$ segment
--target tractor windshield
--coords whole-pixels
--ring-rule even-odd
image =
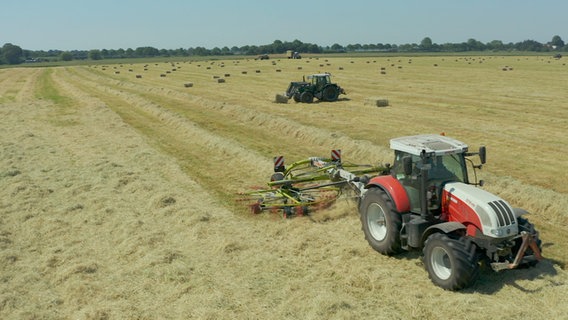
[[[451,154],[434,156],[433,158],[427,158],[431,166],[428,175],[428,180],[449,181],[463,182],[468,183],[464,154],[458,153]],[[402,158],[407,157],[412,157],[412,163],[413,175],[418,176],[423,165],[423,160],[420,156],[412,155],[408,153],[400,151],[396,151],[393,169],[393,173],[398,180],[405,178]]]
[[[330,79],[331,78],[327,75],[324,76],[320,75],[316,75],[318,76],[313,76],[312,80],[312,84],[318,86],[323,86],[326,84],[331,82]]]
[[[464,158],[462,154],[449,154],[447,155],[437,156],[433,159],[432,163],[432,167],[429,173],[429,179],[436,180],[443,180],[452,181],[467,182]]]
[[[462,153],[456,153],[423,158],[409,153],[397,150],[395,153],[395,160],[392,169],[392,174],[399,180],[406,191],[410,202],[411,211],[416,212],[421,212],[420,192],[421,188],[421,168],[428,168],[427,181],[424,187],[430,191],[434,191],[435,196],[429,199],[428,210],[435,211],[440,210],[440,201],[441,191],[444,185],[449,182],[461,182],[468,183],[464,154]],[[407,159],[410,158],[411,168],[404,168]],[[409,175],[407,169],[412,169]]]

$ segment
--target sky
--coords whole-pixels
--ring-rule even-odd
[[[25,0],[0,0],[0,46],[8,42],[29,50],[62,50],[123,49],[149,46],[161,49],[170,49],[204,47],[208,49],[238,46],[272,44],[275,40],[290,41],[298,40],[323,46],[358,44],[402,44],[419,43],[427,36],[436,44],[466,42],[471,38],[486,43],[498,39],[506,43],[533,40],[543,43],[549,42],[556,34],[568,43],[568,1],[564,0],[343,0],[234,0]]]

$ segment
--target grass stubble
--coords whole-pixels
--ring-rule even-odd
[[[12,69],[0,69],[1,168],[0,263],[0,314],[1,318],[92,319],[123,318],[252,318],[361,319],[438,318],[441,313],[453,318],[480,319],[496,314],[505,319],[532,317],[562,318],[567,310],[562,298],[566,288],[566,213],[568,188],[563,182],[568,163],[563,161],[561,143],[567,135],[566,67],[561,61],[540,57],[493,57],[413,57],[345,58],[257,61],[250,60],[194,61],[124,65]],[[390,162],[389,139],[400,135],[443,132],[472,146],[487,145],[490,158],[481,175],[488,190],[533,213],[529,217],[540,229],[546,259],[535,268],[496,273],[487,270],[473,287],[455,294],[432,286],[416,251],[389,258],[374,252],[364,240],[353,200],[342,199],[333,207],[307,218],[284,220],[273,214],[251,216],[243,205],[234,202],[237,193],[265,183],[270,175],[272,156],[284,155],[289,162],[312,156],[327,156],[330,149],[341,148],[345,160],[361,163]],[[273,104],[274,95],[305,74],[328,71],[348,94],[335,103]],[[363,104],[365,97],[387,97],[391,105],[381,109]],[[226,78],[226,83],[217,83],[216,76]],[[191,89],[182,85],[193,81]]]

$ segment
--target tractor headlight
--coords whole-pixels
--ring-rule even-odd
[[[501,237],[504,236],[504,233],[502,229],[491,229],[491,234],[497,237]]]

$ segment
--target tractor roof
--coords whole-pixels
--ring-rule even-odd
[[[433,134],[422,134],[424,135],[408,136],[396,138],[390,140],[390,149],[406,152],[415,155],[420,155],[423,150],[427,153],[433,153],[437,155],[467,152],[468,146],[464,143],[449,137]]]
[[[308,75],[308,78],[317,77],[323,77],[332,75],[329,73],[318,73],[320,74],[316,74]]]

